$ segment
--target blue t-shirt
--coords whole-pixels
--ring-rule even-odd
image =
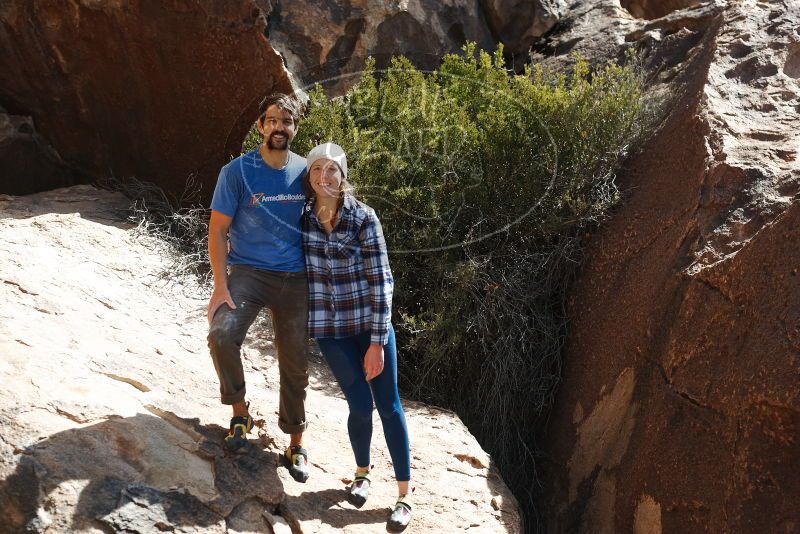
[[[305,264],[300,224],[305,198],[302,185],[302,179],[306,170],[306,159],[290,151],[287,165],[281,169],[274,169],[266,164],[256,149],[232,160],[221,169],[211,204],[211,209],[233,218],[229,231],[230,247],[228,263],[232,265],[245,265],[274,271],[297,272],[305,270]]]

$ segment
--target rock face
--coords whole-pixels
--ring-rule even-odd
[[[701,4],[702,0],[621,0],[620,5],[635,17],[645,19],[654,19],[662,17],[676,10]]]
[[[665,68],[653,78],[674,96],[668,120],[643,149],[628,162],[621,182],[629,196],[610,222],[591,239],[586,261],[572,292],[570,329],[560,390],[549,425],[547,485],[543,506],[552,532],[643,533],[678,532],[796,532],[800,526],[798,509],[800,458],[800,169],[800,85],[797,78],[800,7],[796,4],[745,1],[716,5],[716,15],[698,17],[708,6],[673,13],[633,30],[629,18],[607,25],[627,28],[626,39],[665,59]]]
[[[32,117],[11,115],[0,111],[0,178],[3,182],[2,189],[7,193],[18,195],[28,194],[56,187],[62,187],[77,184],[81,179],[61,159],[58,154],[41,135],[37,132]]]
[[[374,0],[352,0],[336,2],[261,0],[261,5],[266,9],[270,8],[268,32],[270,42],[285,56],[288,67],[305,87],[321,81],[332,94],[341,94],[357,81],[365,59],[369,56],[375,57],[378,68],[386,68],[392,55],[405,55],[421,68],[430,70],[438,66],[442,55],[459,50],[466,40],[476,41],[479,46],[491,50],[495,49],[495,43],[483,17],[477,1],[459,0],[434,1],[430,0],[410,0],[390,2]]]
[[[574,61],[573,54],[578,54],[594,65],[610,60],[623,61],[627,50],[633,47],[646,61],[645,65],[654,75],[658,74],[660,83],[666,82],[676,75],[675,70],[717,15],[721,8],[718,4],[711,2],[699,5],[681,9],[682,3],[660,2],[656,4],[664,15],[658,18],[644,16],[642,8],[630,4],[626,10],[617,0],[595,0],[571,5],[562,15],[558,25],[542,39],[534,44],[531,56],[532,61],[550,69],[562,69],[571,65]]]
[[[167,4],[153,0],[139,2],[79,0],[73,2],[9,0],[0,5],[0,101],[9,113],[33,117],[38,132],[45,137],[67,164],[85,177],[104,178],[111,174],[123,178],[132,176],[157,183],[177,195],[183,191],[188,177],[194,174],[209,196],[220,166],[241,149],[241,142],[257,114],[257,104],[264,95],[275,90],[289,92],[293,89],[280,57],[264,38],[265,18],[252,0],[181,0]],[[22,191],[20,174],[2,174],[0,192]],[[47,182],[47,171],[31,179]],[[56,176],[50,187],[65,185]]]
[[[358,511],[346,503],[344,490],[354,467],[346,430],[347,407],[333,379],[318,357],[313,359],[308,401],[310,426],[307,437],[313,473],[307,485],[295,483],[278,463],[286,438],[277,428],[278,376],[272,337],[265,321],[246,345],[244,361],[251,407],[261,426],[244,453],[226,457],[220,446],[230,412],[218,402],[218,385],[206,344],[205,296],[192,280],[170,275],[170,258],[157,242],[134,232],[124,220],[126,199],[83,185],[24,197],[0,195],[0,353],[0,532],[186,532],[253,533],[374,532],[382,529],[397,493],[378,417],[373,442],[375,477],[369,502]],[[415,509],[415,532],[521,532],[518,506],[486,455],[454,414],[415,403],[406,403],[412,446],[412,466],[420,498]]]
[[[260,0],[261,7],[269,13],[268,35],[271,43],[283,54],[290,70],[307,89],[319,81],[331,95],[341,95],[357,81],[365,59],[370,56],[374,57],[378,68],[386,68],[392,55],[405,55],[419,68],[429,70],[436,68],[444,54],[458,52],[466,41],[473,41],[483,50],[492,51],[502,42],[507,56],[521,58],[520,65],[526,63],[529,50],[536,40],[549,32],[568,9],[565,0],[448,0],[444,1],[412,0],[389,2],[374,0],[350,0],[343,2]]]
[[[525,54],[537,40],[551,30],[567,10],[567,2],[560,0],[481,0],[480,3],[490,28],[496,40],[503,43],[510,54]]]

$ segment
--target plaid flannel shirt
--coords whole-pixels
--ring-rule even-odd
[[[345,195],[338,223],[329,236],[317,218],[311,200],[305,205],[302,223],[307,274],[309,285],[309,336],[315,338],[343,338],[371,330],[371,343],[385,345],[388,339],[388,329],[391,318],[391,305],[393,290],[393,279],[389,264],[386,244],[380,223],[373,209],[349,195]]]

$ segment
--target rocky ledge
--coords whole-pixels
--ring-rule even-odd
[[[205,295],[193,280],[170,275],[170,259],[159,242],[138,233],[124,219],[126,199],[85,185],[24,197],[0,196],[0,379],[5,386],[0,391],[0,522],[3,532],[277,532],[382,532],[396,492],[377,414],[374,441],[375,481],[370,502],[358,511],[345,502],[345,490],[353,465],[346,429],[347,406],[325,366],[314,357],[308,403],[312,476],[307,484],[296,484],[278,464],[285,437],[276,427],[278,377],[271,333],[266,318],[243,351],[252,408],[260,425],[245,453],[226,457],[220,445],[230,413],[218,401],[216,376],[206,347]],[[453,413],[406,401],[412,444],[412,467],[416,479],[415,522],[411,532],[520,532],[518,506],[485,453]]]

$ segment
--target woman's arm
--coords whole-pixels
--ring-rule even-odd
[[[393,292],[393,277],[390,269],[386,244],[381,224],[374,211],[370,209],[367,218],[362,225],[359,234],[362,258],[365,274],[370,290],[372,314],[371,329],[371,343],[382,346],[386,344],[388,337],[388,329],[391,318],[391,308]]]

